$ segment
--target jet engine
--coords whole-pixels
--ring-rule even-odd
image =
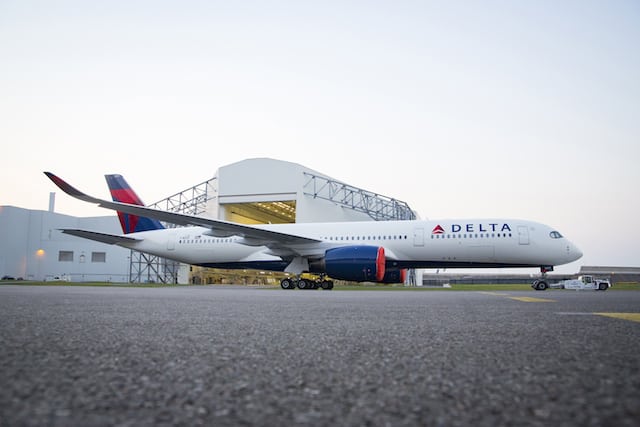
[[[371,246],[346,246],[327,250],[325,256],[324,261],[326,274],[334,279],[361,282],[367,281],[376,282],[382,282],[385,277],[385,253],[383,247]]]

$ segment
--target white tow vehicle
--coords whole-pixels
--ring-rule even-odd
[[[60,275],[54,275],[45,277],[44,281],[47,282],[52,282],[59,281],[70,282],[72,278],[68,275],[64,274]]]
[[[590,275],[583,275],[585,276],[580,276],[576,279],[565,280],[549,285],[542,280],[537,281],[531,286],[536,290],[544,290],[548,288],[557,289],[587,290],[605,291],[612,286],[608,279],[604,279],[596,278]]]

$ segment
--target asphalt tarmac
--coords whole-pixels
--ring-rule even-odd
[[[640,292],[579,292],[573,291],[517,292],[310,291],[212,287],[134,288],[0,286],[0,426],[256,426],[501,426],[640,426],[640,322]],[[637,313],[631,320],[597,315],[601,313]]]

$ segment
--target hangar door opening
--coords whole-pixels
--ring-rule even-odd
[[[281,201],[249,202],[241,203],[233,203],[221,205],[224,213],[224,219],[230,221],[245,224],[275,224],[294,223],[296,218],[296,200],[283,200]]]
[[[294,223],[296,218],[296,200],[244,201],[236,197],[230,202],[224,202],[220,200],[220,219],[243,224],[273,224]],[[191,272],[192,282],[209,284],[218,283],[247,284],[278,284],[283,273],[265,271],[245,270],[232,270],[192,267]]]

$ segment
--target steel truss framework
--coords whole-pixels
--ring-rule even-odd
[[[156,256],[131,250],[131,258],[129,274],[131,283],[154,283],[177,284],[179,263],[177,262]]]
[[[129,282],[134,283],[158,283],[173,284],[177,283],[179,267],[180,263],[160,257],[147,254],[132,250],[130,258]],[[214,197],[210,192],[212,184],[216,179],[215,177],[195,186],[168,197],[149,206],[157,209],[193,215],[197,215],[206,211],[207,203]],[[168,228],[175,228],[175,224],[164,223],[163,225]]]
[[[305,172],[303,172],[306,178],[307,178],[303,188],[304,194],[329,201],[348,208],[365,213],[373,219],[377,221],[400,220],[411,220],[416,219],[415,213],[410,208],[406,202],[401,201],[361,189],[324,177]]]

